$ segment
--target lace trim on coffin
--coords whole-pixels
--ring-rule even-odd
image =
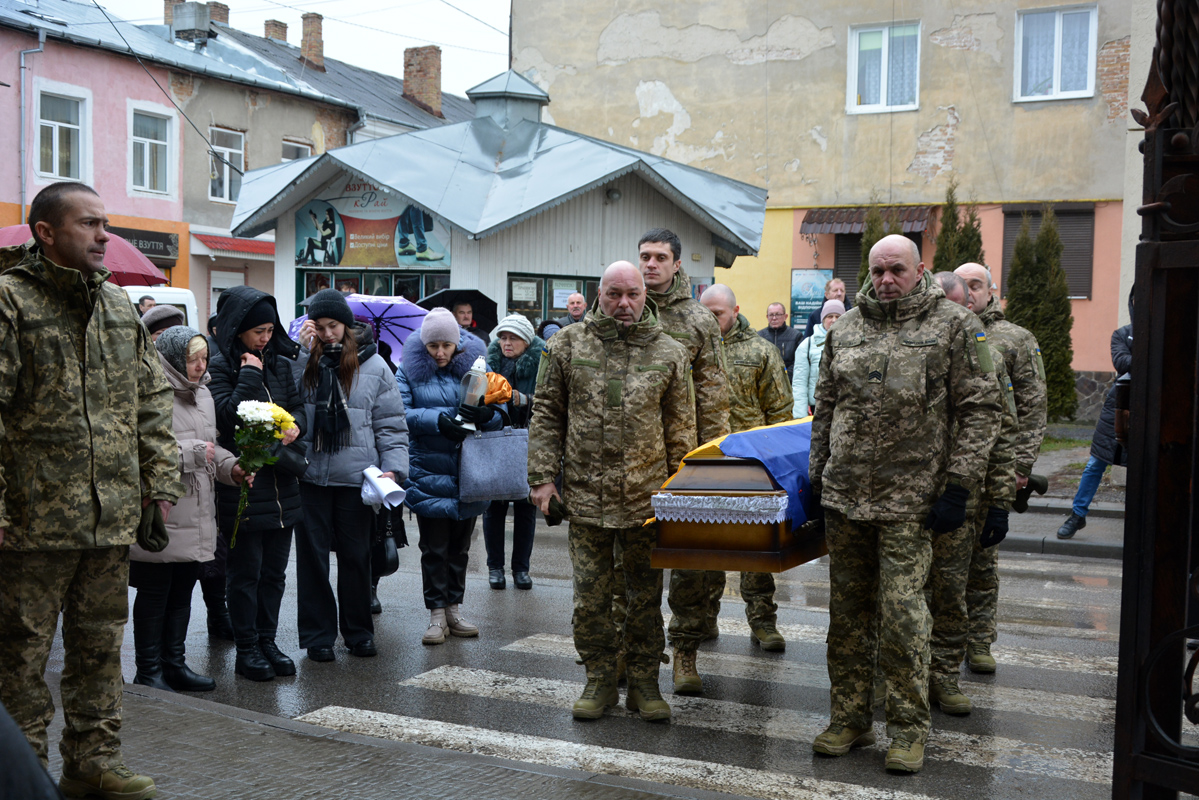
[[[781,523],[788,519],[788,499],[787,495],[717,496],[677,495],[669,493],[654,493],[651,499],[656,519],[667,521],[713,523],[764,524]]]

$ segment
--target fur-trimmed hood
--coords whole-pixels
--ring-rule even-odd
[[[543,349],[546,345],[545,341],[539,336],[535,335],[523,353],[515,359],[512,376],[504,375],[522,383],[531,379],[535,379]],[[487,363],[490,371],[500,373],[506,359],[501,351],[498,336],[491,341],[487,348]]]
[[[410,381],[416,384],[422,383],[430,379],[439,369],[417,334],[413,333],[404,343],[402,362],[402,368]],[[459,349],[445,368],[455,379],[459,379],[469,371],[477,358],[485,355],[483,343],[477,336],[462,336],[459,345]]]

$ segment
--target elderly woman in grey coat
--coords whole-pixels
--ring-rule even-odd
[[[371,508],[363,503],[361,492],[365,469],[374,466],[399,484],[408,475],[408,435],[402,398],[391,370],[377,352],[370,327],[356,322],[342,294],[328,288],[316,294],[308,306],[308,317],[300,333],[301,343],[310,347],[300,381],[300,391],[310,422],[306,435],[309,464],[302,483],[303,524],[296,527],[299,639],[311,661],[334,661],[333,647],[339,627],[344,642],[353,656],[376,656],[371,609]],[[329,552],[337,552],[338,574],[336,601],[329,580]]]

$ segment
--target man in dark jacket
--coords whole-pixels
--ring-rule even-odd
[[[568,313],[554,321],[560,328],[564,328],[572,324],[583,321],[587,308],[586,299],[583,294],[576,292],[569,295],[566,305]]]
[[[1128,454],[1116,442],[1114,429],[1116,388],[1114,383],[1108,393],[1093,435],[1090,457],[1083,472],[1074,498],[1072,513],[1057,531],[1057,538],[1070,539],[1086,525],[1086,514],[1108,465],[1126,466]],[[1112,335],[1110,344],[1113,366],[1117,377],[1131,371],[1132,365],[1132,325],[1134,298],[1130,292],[1129,303],[1130,323],[1115,330]]]
[[[826,282],[824,294],[825,300],[836,299],[842,301],[847,312],[854,306],[847,294],[846,287],[843,281],[837,277]],[[821,312],[822,305],[813,310],[809,316],[803,334],[803,339],[811,336],[816,325],[821,322]]]
[[[787,312],[782,303],[771,303],[767,310],[768,326],[758,331],[759,336],[776,346],[779,350],[783,360],[786,372],[788,384],[792,381],[795,352],[803,337],[799,330],[791,327],[787,324]]]

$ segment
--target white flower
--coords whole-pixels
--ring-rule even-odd
[[[242,421],[250,425],[273,425],[273,419],[270,403],[258,401],[244,401],[238,404],[237,415]]]

